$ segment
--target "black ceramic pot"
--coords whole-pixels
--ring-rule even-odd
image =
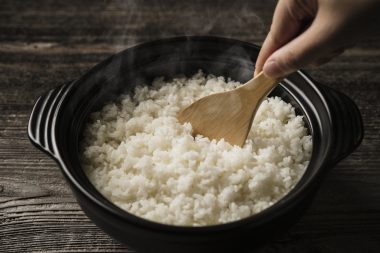
[[[269,96],[279,96],[296,107],[298,114],[303,115],[313,139],[313,150],[310,163],[303,177],[293,190],[271,207],[253,216],[228,224],[200,227],[185,227],[164,225],[146,220],[127,213],[105,199],[92,185],[83,173],[78,157],[78,144],[83,126],[90,112],[100,109],[104,103],[113,99],[122,92],[130,92],[136,85],[149,84],[154,77],[161,76],[171,77],[180,73],[190,75],[201,69],[208,73],[230,77],[241,82],[251,79],[259,47],[252,44],[230,39],[211,37],[180,37],[146,43],[130,48],[109,58],[96,66],[78,80],[62,85],[40,97],[36,103],[30,118],[28,132],[31,142],[56,160],[83,210],[93,222],[115,238],[140,252],[221,252],[251,249],[283,232],[300,217],[310,202],[323,177],[324,173],[340,160],[350,154],[361,142],[363,135],[363,130],[360,112],[355,105],[347,96],[315,82],[302,72],[298,72],[288,77]]]

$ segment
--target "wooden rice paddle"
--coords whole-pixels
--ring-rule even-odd
[[[277,84],[279,80],[270,78],[266,76],[262,72],[246,83],[233,90],[214,94],[204,97],[196,101],[186,108],[181,111],[177,116],[180,123],[190,122],[193,130],[193,137],[199,134],[209,138],[219,140],[223,138],[229,143],[234,145],[243,146],[250,130],[254,116],[260,104],[266,96]]]

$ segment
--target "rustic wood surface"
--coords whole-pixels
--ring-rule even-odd
[[[261,43],[269,27],[275,1],[215,1],[100,1],[0,0],[0,252],[131,252],[128,246],[122,245],[97,228],[84,214],[77,204],[54,161],[33,147],[27,138],[26,129],[30,111],[37,97],[46,91],[68,80],[77,78],[97,63],[116,52],[137,43],[163,37],[199,34],[219,35],[257,43]],[[318,80],[347,94],[356,102],[362,113],[366,133],[362,144],[355,152],[330,171],[310,209],[290,231],[277,241],[264,247],[260,252],[380,252],[380,108],[378,100],[380,96],[380,35],[370,38],[323,67],[310,71],[311,75]]]

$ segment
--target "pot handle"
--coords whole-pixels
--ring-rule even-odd
[[[351,99],[346,95],[340,92],[330,88],[324,85],[320,85],[325,94],[325,96],[331,112],[331,116],[333,131],[332,137],[333,141],[332,152],[330,160],[333,165],[337,163],[355,150],[360,144],[364,135],[364,129],[361,114],[357,106],[352,99]]]
[[[57,150],[53,136],[55,135],[56,112],[57,106],[61,103],[62,99],[66,94],[69,88],[73,82],[68,82],[49,91],[43,95],[38,98],[32,110],[29,121],[28,126],[28,136],[30,140],[35,146],[41,150],[54,158],[57,158]]]

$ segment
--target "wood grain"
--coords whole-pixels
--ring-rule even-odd
[[[100,230],[86,217],[77,204],[55,163],[31,145],[25,132],[30,111],[37,97],[46,91],[68,80],[76,79],[101,60],[120,50],[140,42],[177,35],[205,34],[229,37],[258,43],[262,42],[269,27],[275,2],[266,0],[254,1],[213,1],[209,0],[199,1],[102,1],[0,0],[0,201],[0,252],[129,252],[128,247],[117,242]],[[380,108],[378,100],[380,96],[380,36],[376,35],[328,64],[309,72],[315,79],[347,94],[356,102],[362,113],[366,133],[362,145],[351,155],[331,170],[309,210],[291,230],[281,238],[257,252],[380,252]]]

